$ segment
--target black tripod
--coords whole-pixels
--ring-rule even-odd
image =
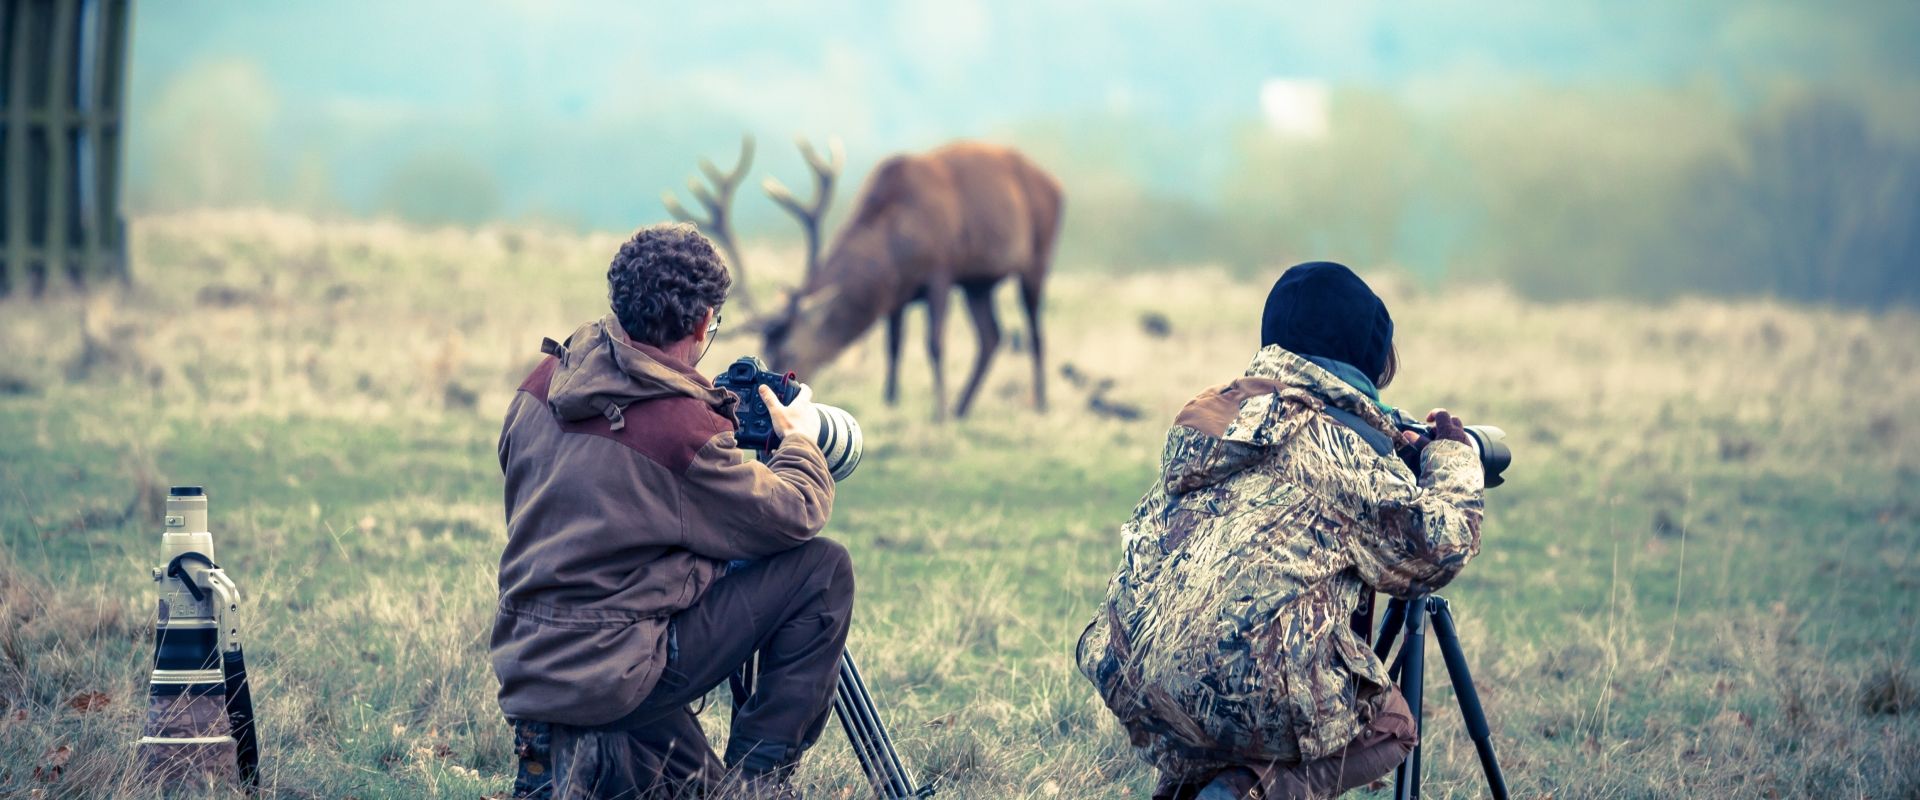
[[[1422,718],[1425,636],[1427,623],[1430,619],[1469,734],[1474,744],[1492,796],[1498,800],[1507,800],[1508,794],[1491,742],[1489,725],[1473,684],[1447,601],[1438,595],[1422,595],[1409,599],[1392,598],[1388,604],[1375,648],[1376,655],[1383,660],[1392,649],[1399,629],[1404,625],[1405,641],[1389,675],[1398,683],[1415,722],[1424,737]],[[1412,753],[1395,771],[1395,800],[1413,800],[1419,797],[1421,745],[1417,743]],[[1407,612],[1410,606],[1424,610],[1424,614]]]
[[[933,784],[920,785],[902,762],[871,698],[850,652],[844,651],[831,709],[840,720],[856,759],[880,800],[912,800],[931,797],[935,791]],[[759,654],[755,653],[729,681],[736,711],[753,692],[758,672]]]

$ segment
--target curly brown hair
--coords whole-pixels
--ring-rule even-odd
[[[731,283],[729,271],[713,245],[690,224],[668,223],[643,228],[621,246],[608,268],[610,306],[624,330],[637,341],[659,347],[691,335],[709,309],[717,309],[725,299]]]

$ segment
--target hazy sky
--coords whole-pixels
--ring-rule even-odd
[[[1912,81],[1920,66],[1920,3],[1704,2],[1581,0],[1550,2],[1160,3],[1060,0],[982,3],[836,1],[763,3],[291,0],[153,0],[136,4],[132,99],[136,115],[199,74],[239,70],[263,98],[243,98],[265,141],[267,169],[283,177],[301,163],[324,173],[346,207],[364,210],[393,165],[424,153],[452,154],[490,171],[502,190],[503,214],[535,213],[615,229],[659,214],[657,191],[679,182],[698,153],[728,154],[743,129],[776,144],[795,133],[843,136],[856,173],[886,152],[963,136],[998,136],[1027,125],[1101,118],[1137,122],[1158,143],[1181,142],[1184,153],[1153,151],[1129,166],[1146,185],[1177,192],[1224,163],[1208,156],[1234,126],[1261,119],[1261,87],[1273,81],[1385,90],[1411,106],[1444,105],[1517,87],[1694,87],[1740,103],[1782,80],[1856,86]],[[801,180],[799,161],[784,145],[767,149],[756,171]],[[135,118],[132,172],[136,183],[163,151],[140,145],[146,133]]]

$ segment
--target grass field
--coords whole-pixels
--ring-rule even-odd
[[[604,311],[604,264],[618,240],[529,230],[437,231],[229,212],[136,220],[133,285],[94,296],[0,301],[0,306],[0,797],[146,796],[155,791],[129,769],[144,705],[160,496],[169,482],[207,485],[220,560],[244,590],[269,797],[504,797],[512,763],[485,650],[503,532],[494,441],[510,392],[538,357],[538,343]],[[1920,319],[1739,302],[1531,304],[1488,286],[1429,291],[1377,274],[1397,321],[1406,368],[1386,399],[1421,410],[1440,404],[1509,430],[1517,458],[1507,485],[1489,493],[1483,553],[1448,590],[1516,797],[1920,797]],[[857,412],[869,436],[866,463],[841,489],[830,534],[853,550],[861,589],[852,643],[909,764],[941,782],[943,798],[1143,798],[1152,780],[1071,664],[1071,649],[1118,557],[1117,528],[1153,476],[1167,420],[1193,392],[1237,375],[1252,352],[1264,287],[1198,268],[1129,278],[1072,272],[1055,276],[1047,310],[1053,410],[1033,413],[1025,354],[1002,354],[973,420],[933,425],[915,314],[899,408],[880,403],[878,343],[866,341],[813,381],[820,398]],[[1481,796],[1476,761],[1434,657],[1426,741],[1430,796]],[[866,797],[838,729],[831,729],[802,772],[813,797]],[[1089,412],[1090,391],[1060,378],[1065,364],[1091,381],[1113,380],[1099,400],[1141,410],[1134,421]],[[972,356],[965,322],[951,323],[951,385]],[[796,260],[790,251],[749,248],[757,276]],[[738,338],[715,347],[710,370],[755,345]],[[1171,323],[1164,337],[1141,323],[1150,312]]]

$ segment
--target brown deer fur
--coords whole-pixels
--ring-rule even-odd
[[[895,403],[901,326],[907,304],[924,300],[928,308],[928,352],[932,371],[936,419],[944,415],[946,398],[942,365],[942,342],[951,289],[962,288],[978,340],[978,354],[954,412],[966,415],[1002,337],[992,301],[992,289],[1005,278],[1016,280],[1028,322],[1036,408],[1045,409],[1043,341],[1039,311],[1063,208],[1059,182],[1012,148],[962,141],[922,154],[893,156],[878,166],[867,180],[852,219],[838,232],[824,260],[792,297],[785,312],[767,326],[765,351],[776,369],[810,374],[827,364],[878,321],[886,320],[887,344],[886,400]]]

